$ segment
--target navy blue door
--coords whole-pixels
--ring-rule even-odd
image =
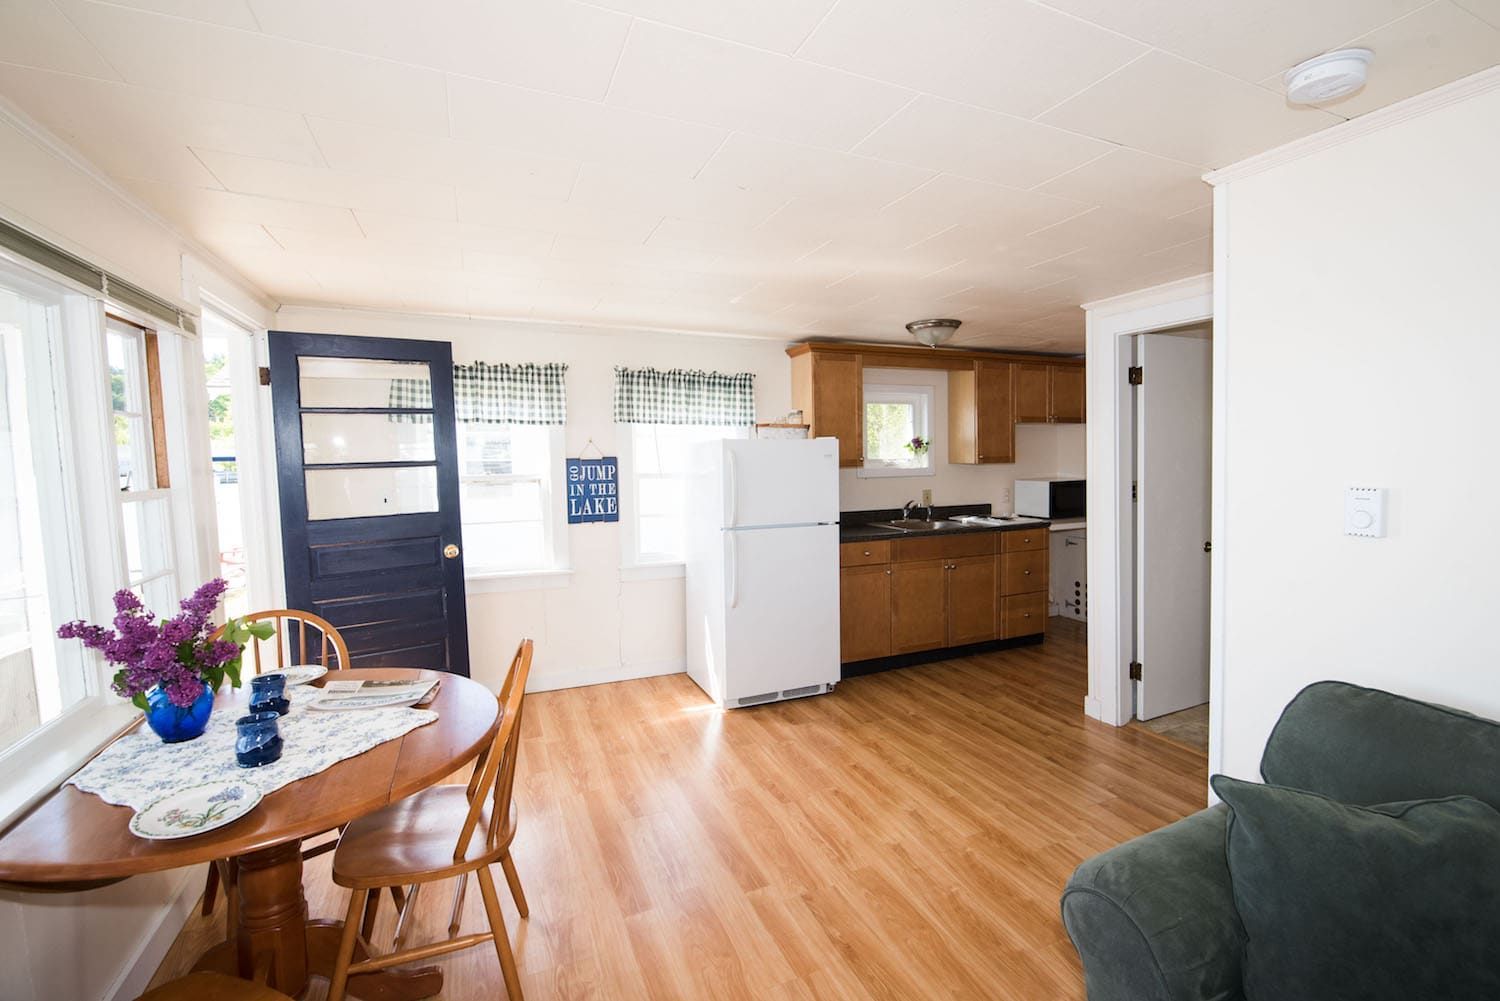
[[[349,646],[353,666],[429,667],[468,676],[469,669],[454,412],[451,345],[439,342],[271,331],[269,341],[286,591],[288,607],[313,611],[335,624]]]

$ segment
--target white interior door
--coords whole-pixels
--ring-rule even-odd
[[[1137,527],[1136,658],[1142,665],[1136,716],[1145,720],[1208,702],[1210,558],[1208,552],[1211,498],[1211,341],[1206,334],[1146,334],[1138,336],[1137,359],[1144,376],[1136,389]]]

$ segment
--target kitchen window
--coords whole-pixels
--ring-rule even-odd
[[[861,477],[902,476],[934,476],[931,446],[931,417],[934,393],[930,387],[912,386],[866,385],[864,389],[865,461],[856,473]]]
[[[566,563],[565,533],[558,529],[559,504],[554,488],[553,473],[561,463],[563,430],[560,426],[495,424],[459,422],[458,429],[462,525],[467,573],[475,576],[561,569]]]
[[[622,456],[622,478],[626,494],[622,501],[625,514],[625,560],[628,567],[681,563],[685,557],[686,474],[690,447],[699,442],[748,436],[746,428],[718,425],[630,424],[628,439],[628,456]]]

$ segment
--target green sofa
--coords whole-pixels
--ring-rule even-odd
[[[1226,806],[1219,804],[1083,862],[1070,878],[1061,900],[1063,922],[1082,959],[1089,1001],[1243,1001],[1240,967],[1245,937],[1234,904],[1225,851]],[[1305,687],[1284,710],[1269,739],[1261,761],[1261,776],[1269,783],[1318,792],[1344,803],[1366,805],[1468,794],[1500,810],[1500,724],[1459,711],[1345,683],[1325,681]]]

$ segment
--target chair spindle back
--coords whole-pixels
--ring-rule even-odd
[[[519,743],[522,706],[533,653],[533,640],[525,639],[519,645],[497,699],[501,713],[494,740],[477,761],[466,791],[469,807],[453,856],[456,863],[464,859],[488,798],[491,807],[486,846],[492,848],[508,822]]]

